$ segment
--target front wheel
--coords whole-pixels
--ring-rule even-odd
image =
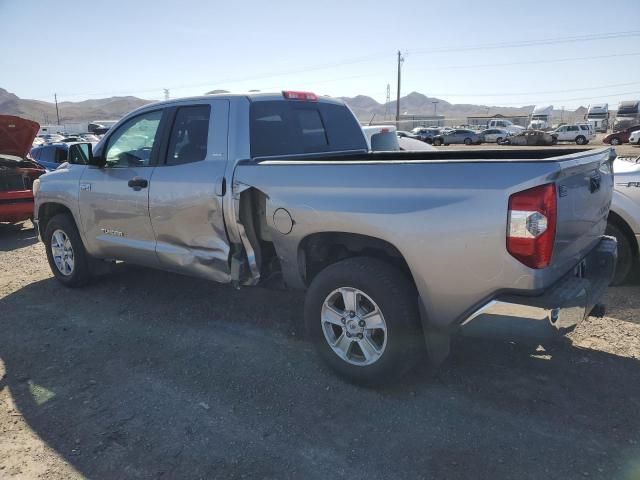
[[[60,214],[53,217],[47,224],[43,238],[48,261],[53,274],[60,282],[69,287],[79,287],[87,284],[90,278],[89,259],[74,221],[70,214]]]
[[[434,139],[433,141],[433,145],[438,146],[442,145],[442,143],[443,143],[441,139]]]
[[[585,145],[587,142],[586,138],[583,136],[578,136],[575,141],[577,145]]]
[[[465,138],[464,140],[464,144],[467,145],[471,145],[473,143],[471,138]]]
[[[320,272],[312,282],[305,299],[305,322],[310,336],[323,360],[341,376],[353,382],[365,384],[380,384],[398,378],[414,365],[424,350],[424,342],[419,319],[417,296],[415,289],[404,274],[392,266],[372,258],[358,257],[344,260],[331,265]]]
[[[610,144],[615,146],[620,145],[621,142],[620,139],[616,138],[612,138],[614,139],[611,139]]]

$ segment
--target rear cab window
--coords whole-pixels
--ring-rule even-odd
[[[345,105],[322,102],[283,100],[260,100],[251,102],[250,113],[251,157],[263,157],[351,151],[367,151],[367,144],[359,124],[351,112]]]

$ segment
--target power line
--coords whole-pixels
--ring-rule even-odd
[[[468,51],[497,49],[508,48],[515,48],[566,43],[624,38],[627,37],[640,36],[640,31],[624,31],[622,32],[614,32],[565,37],[559,37],[543,39],[529,40],[510,42],[464,46],[458,47],[446,47],[434,49],[425,49],[411,50],[410,54],[425,54],[455,52]]]
[[[294,74],[306,73],[326,69],[367,62],[384,58],[389,58],[389,52],[379,53],[297,69],[270,73],[262,75],[247,77],[241,77],[221,79],[193,84],[186,84],[167,87],[158,87],[141,90],[137,90],[102,92],[90,92],[66,94],[60,94],[67,98],[83,96],[118,95],[137,93],[159,92],[166,88],[177,90],[191,88],[218,86],[227,83],[252,81]],[[473,45],[425,50],[414,50],[409,53],[416,54],[423,54],[485,50],[507,48],[517,48],[533,46],[589,41],[616,39],[634,36],[640,36],[640,31],[626,31],[622,32],[614,32],[567,37],[558,37],[526,41],[501,43],[481,45]],[[504,64],[497,64],[473,66],[449,66],[437,68],[471,68],[476,67],[518,65],[533,63],[546,63],[546,61],[539,62],[519,62]],[[600,57],[584,57],[584,59],[591,59]],[[46,98],[46,94],[35,98]],[[625,56],[612,54],[607,56]],[[555,61],[565,61],[563,58]]]
[[[576,61],[600,59],[605,59],[621,57],[639,56],[640,52],[636,53],[631,53],[613,54],[579,57],[570,57],[555,59],[539,60],[516,62],[501,63],[481,64],[446,65],[444,66],[437,65],[437,70],[452,69],[462,69],[475,68],[496,67],[540,64],[553,63],[558,63],[572,61]]]
[[[475,97],[481,96],[500,97],[516,96],[527,95],[537,95],[541,94],[573,92],[582,91],[586,91],[604,89],[619,87],[624,86],[639,85],[640,82],[631,82],[629,83],[625,83],[606,85],[595,87],[577,88],[557,90],[552,90],[532,92],[495,93],[434,93],[430,92],[430,95],[437,96],[449,96],[466,97],[464,96]]]

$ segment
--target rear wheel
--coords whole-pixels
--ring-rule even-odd
[[[471,145],[473,143],[471,138],[465,138],[464,140],[464,144],[467,145]]]
[[[610,284],[614,286],[621,285],[625,282],[635,261],[632,248],[632,245],[628,236],[616,225],[612,223],[608,223],[607,228],[605,233],[616,238],[618,245],[618,257],[614,276]]]
[[[375,259],[361,257],[347,259],[331,265],[320,272],[312,282],[305,299],[305,319],[308,332],[320,355],[327,364],[341,376],[353,382],[367,384],[378,384],[398,378],[414,365],[424,350],[424,342],[419,319],[415,289],[406,277],[394,267]]]
[[[617,138],[615,137],[611,139],[610,144],[613,145],[620,145],[621,141]]]
[[[60,214],[53,217],[47,224],[43,239],[49,264],[53,274],[60,282],[69,287],[79,287],[87,284],[90,278],[89,259],[74,221],[70,214]]]
[[[583,136],[581,135],[577,137],[575,141],[577,145],[584,145],[587,143],[587,139]]]
[[[441,139],[437,139],[437,138],[433,140],[433,145],[438,146],[442,145],[442,143],[443,143]]]
[[[497,145],[498,144],[502,143],[503,139],[502,137],[498,137],[496,140]]]

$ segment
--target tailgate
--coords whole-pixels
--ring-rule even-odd
[[[597,243],[605,231],[613,190],[613,175],[612,164],[615,154],[611,148],[557,158],[561,171],[556,181],[557,197],[558,202],[556,240],[552,264],[559,274],[565,272],[578,264]]]

